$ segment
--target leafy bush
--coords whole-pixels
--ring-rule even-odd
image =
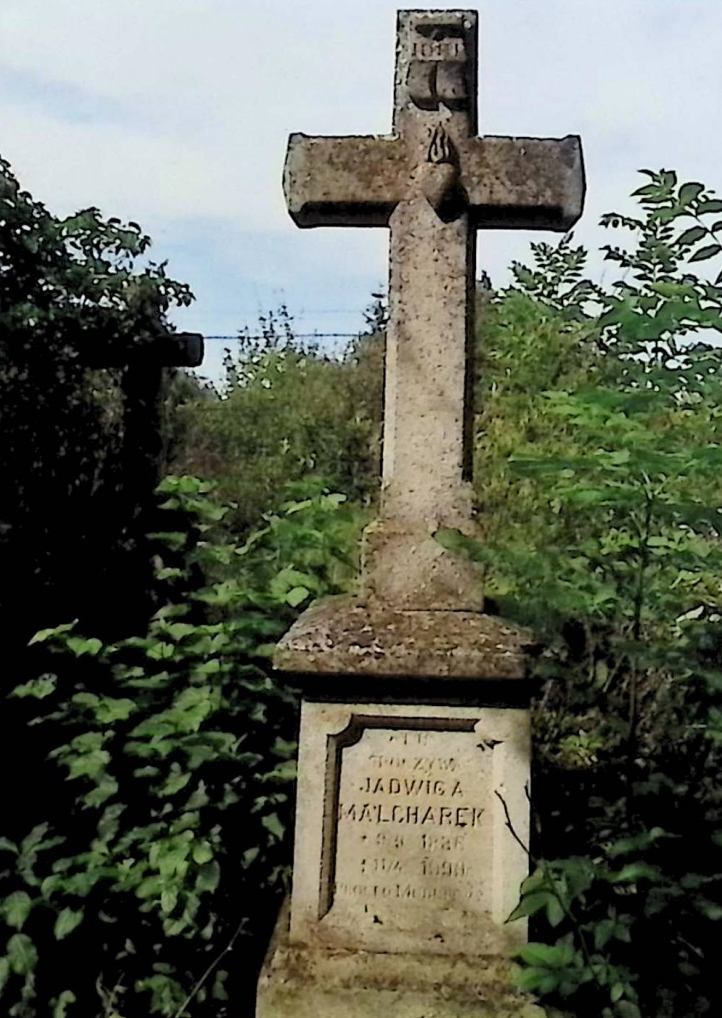
[[[521,951],[523,985],[586,1016],[678,1018],[715,1011],[722,1002],[714,969],[722,906],[722,820],[718,782],[722,678],[722,508],[722,351],[704,335],[722,333],[722,273],[712,282],[695,275],[694,266],[720,255],[721,201],[697,182],[679,185],[674,173],[662,171],[636,192],[642,210],[637,218],[610,213],[602,224],[631,233],[635,244],[606,246],[606,256],[625,271],[609,291],[582,279],[584,252],[565,241],[557,248],[536,244],[533,268],[516,267],[516,287],[498,301],[496,327],[515,326],[502,341],[503,356],[490,355],[489,402],[480,423],[489,464],[489,487],[482,478],[480,502],[488,544],[468,549],[485,565],[489,592],[503,612],[532,622],[547,634],[539,676],[548,679],[536,709],[536,872],[525,885],[518,914],[532,915],[553,944],[532,943]],[[515,370],[530,363],[545,387],[522,397]],[[538,322],[518,352],[509,346],[529,320]]]
[[[227,498],[238,504],[233,513],[234,524],[241,529],[254,525],[259,515],[277,503],[285,484],[314,475],[333,491],[342,491],[352,500],[367,504],[377,496],[380,455],[380,429],[383,377],[383,341],[378,333],[360,337],[342,358],[333,357],[294,335],[291,319],[284,308],[261,319],[259,336],[242,335],[237,354],[226,358],[226,379],[219,392],[207,392],[184,408],[180,422],[185,431],[185,443],[176,460],[174,469],[217,480]]]
[[[110,644],[78,634],[75,622],[38,632],[33,641],[54,648],[60,662],[72,658],[73,671],[42,674],[15,689],[14,696],[33,708],[32,722],[50,726],[58,743],[49,756],[70,783],[58,789],[66,804],[67,820],[53,829],[41,822],[15,843],[3,838],[0,910],[8,933],[0,963],[3,1010],[14,1018],[137,1015],[214,1015],[231,990],[236,1004],[254,988],[254,970],[287,875],[290,795],[295,768],[296,693],[270,678],[266,662],[276,640],[310,598],[343,589],[355,572],[354,550],[359,528],[359,516],[341,497],[317,492],[285,504],[240,545],[223,527],[229,508],[216,501],[209,483],[185,477],[166,479],[161,488],[173,528],[159,535],[169,550],[158,571],[170,597],[150,623],[147,633]],[[231,947],[244,960],[227,967],[222,960]]]
[[[170,307],[188,304],[192,298],[188,287],[169,278],[164,267],[147,260],[150,241],[137,224],[105,219],[92,207],[61,220],[21,189],[8,164],[0,158],[0,433],[0,471],[3,481],[0,497],[0,609],[6,624],[6,653],[18,652],[35,628],[58,618],[61,611],[71,610],[96,628],[122,630],[124,611],[131,627],[143,614],[135,612],[151,579],[148,553],[133,553],[144,534],[139,509],[152,499],[158,467],[155,408],[136,405],[123,367],[103,368],[109,364],[124,365],[134,352],[143,351],[160,330],[168,330],[166,316]],[[119,608],[111,614],[94,592],[101,588],[118,590]],[[129,408],[146,419],[147,429],[137,428],[133,439],[126,435]],[[27,603],[33,604],[33,620],[28,619]],[[27,590],[28,600],[17,596]]]

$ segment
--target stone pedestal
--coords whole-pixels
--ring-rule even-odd
[[[288,909],[281,916],[259,980],[256,1016],[275,1018],[544,1018],[544,1011],[509,987],[509,966],[502,959],[469,955],[444,956],[413,953],[377,953],[303,946],[290,943],[288,937]]]
[[[528,870],[530,736],[526,671],[531,635],[483,613],[405,610],[340,601],[320,605],[304,614],[279,646],[275,662],[303,689],[293,881],[290,911],[282,916],[259,983],[257,1018],[370,1018],[374,1016],[489,1018],[541,1014],[511,989],[509,955],[527,937],[524,921],[506,924]]]

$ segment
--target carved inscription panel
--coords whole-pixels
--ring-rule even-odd
[[[488,914],[492,852],[490,802],[492,746],[484,745],[470,723],[465,730],[427,730],[366,727],[357,743],[341,749],[338,805],[331,914],[341,912],[349,922],[356,918],[363,924],[415,928],[422,919],[427,927],[439,913],[459,915],[465,913]]]

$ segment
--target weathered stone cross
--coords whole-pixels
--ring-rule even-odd
[[[389,323],[387,341],[381,529],[384,535],[373,551],[376,591],[384,600],[413,607],[472,607],[475,598],[457,569],[445,567],[428,536],[441,526],[467,529],[471,518],[471,362],[476,228],[569,230],[582,213],[584,178],[580,138],[553,139],[477,137],[477,13],[470,11],[402,11],[398,14],[393,134],[389,136],[309,137],[299,133],[290,136],[283,185],[291,215],[299,226],[390,226]],[[387,569],[377,569],[382,550]]]

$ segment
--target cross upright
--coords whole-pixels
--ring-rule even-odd
[[[421,607],[471,607],[463,582],[443,577],[422,546],[439,527],[468,529],[471,516],[472,403],[471,392],[476,229],[542,229],[566,232],[581,215],[585,186],[580,138],[574,135],[559,139],[477,136],[477,14],[473,11],[398,11],[393,131],[389,136],[311,137],[295,133],[290,138],[284,174],[284,189],[291,216],[299,226],[388,226],[390,230],[389,317],[386,360],[381,527],[394,534],[393,570],[378,585],[389,600]],[[410,591],[412,586],[438,586],[437,579],[449,589],[441,596]]]

